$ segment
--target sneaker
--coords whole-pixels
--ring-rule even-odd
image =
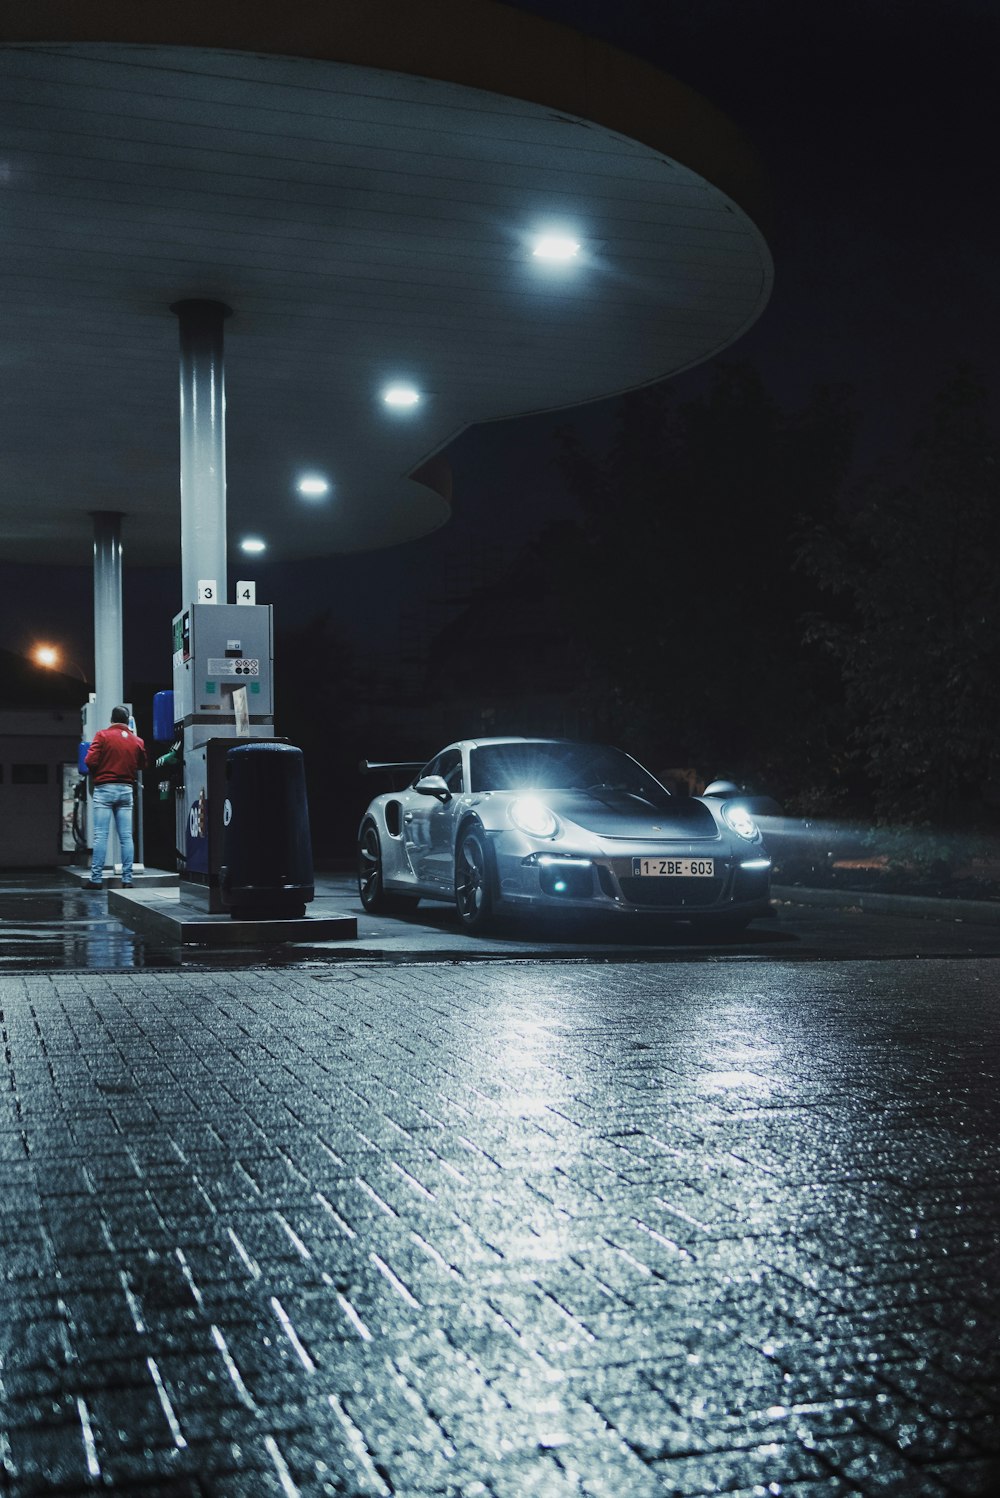
[[[103,882],[90,880],[84,883],[82,887],[86,889],[95,890],[103,890]]]
[[[121,887],[126,889],[130,889],[134,887],[132,880],[121,880]]]

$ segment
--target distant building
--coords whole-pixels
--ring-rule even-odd
[[[51,867],[71,862],[76,846],[73,830],[74,793],[80,780],[77,769],[81,706],[89,691],[85,684],[71,677],[39,668],[15,653],[0,650],[0,867]]]

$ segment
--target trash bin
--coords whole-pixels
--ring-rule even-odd
[[[234,919],[293,919],[304,915],[305,904],[314,900],[314,876],[302,750],[284,743],[251,741],[230,749],[226,756],[226,796],[223,812],[223,857],[220,872],[220,898]]]

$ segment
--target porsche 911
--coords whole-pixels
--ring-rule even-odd
[[[469,739],[450,744],[426,764],[363,762],[366,771],[416,772],[405,789],[376,795],[362,817],[358,838],[358,887],[364,909],[372,913],[405,913],[423,899],[453,902],[462,926],[473,932],[485,930],[497,916],[521,911],[602,913],[685,921],[703,931],[736,932],[769,911],[770,860],[757,825],[732,784],[721,781],[698,796],[673,794],[628,754],[614,747],[556,739],[510,737]]]

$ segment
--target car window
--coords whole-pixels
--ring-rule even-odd
[[[440,759],[440,755],[436,756],[421,769],[417,772],[410,785],[415,786],[422,779],[430,775],[439,773],[437,767]]]
[[[470,750],[470,787],[472,791],[533,789],[590,790],[597,788],[626,792],[662,806],[670,797],[669,792],[634,760],[622,751],[605,746],[552,741],[483,745]]]
[[[454,794],[460,793],[463,788],[463,771],[461,751],[456,749],[445,752],[438,756],[439,767],[436,772],[444,777],[450,791]]]
[[[462,791],[464,782],[461,751],[457,749],[440,752],[415,776],[414,785],[420,779],[433,775],[441,775],[454,795]]]

